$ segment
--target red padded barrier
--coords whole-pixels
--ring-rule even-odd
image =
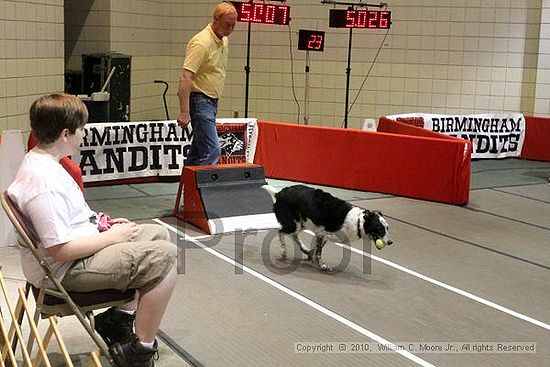
[[[462,139],[419,136],[300,125],[259,121],[259,135],[255,158],[255,163],[264,166],[266,177],[299,181],[358,190],[379,192],[460,205],[467,204],[469,196],[470,161],[471,145]],[[391,124],[391,120],[383,123]]]
[[[430,130],[419,127],[390,119],[386,117],[380,117],[377,132],[384,132],[391,133],[414,136],[419,136],[436,138],[441,139],[449,139],[454,140],[456,138]]]
[[[529,116],[525,116],[526,126],[525,139],[521,154],[521,158],[526,159],[550,161],[550,118]]]

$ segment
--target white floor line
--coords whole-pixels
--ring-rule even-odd
[[[523,320],[545,329],[550,330],[550,325],[544,322],[535,319],[531,317],[512,310],[473,294],[463,290],[434,279],[398,264],[389,261],[345,244],[334,243],[342,248],[346,248],[360,255],[365,256],[389,266],[419,278],[433,284],[468,298],[512,316]],[[193,238],[198,239],[208,238],[212,236],[199,236]],[[310,231],[303,231],[311,235],[315,235]]]
[[[194,239],[196,240],[200,240],[209,239],[215,236],[216,235],[201,235],[199,236],[188,236],[186,237]],[[259,233],[266,232],[269,230],[261,229],[259,230],[254,230],[254,233]]]
[[[192,238],[196,240],[199,240],[208,239],[214,236],[210,235],[203,235],[201,236],[197,236],[193,237],[187,236],[188,238]]]
[[[237,262],[233,259],[203,244],[198,240],[183,233],[173,226],[168,224],[157,218],[152,220],[179,235],[183,236],[184,240],[192,242],[204,250],[226,262],[232,265],[240,268],[245,272],[265,282],[275,288],[315,309],[320,312],[369,338],[381,344],[394,348],[395,352],[412,361],[422,366],[429,367],[435,367],[435,366],[413,354],[404,350],[400,350],[397,345],[374,333],[351,321],[319,304],[292,290],[260,273]]]
[[[468,298],[517,318],[521,319],[528,322],[548,330],[550,330],[550,325],[541,321],[512,310],[500,305],[468,292],[442,282],[395,263],[365,252],[361,250],[345,244],[335,243],[336,245],[350,250],[360,255],[365,256],[401,271],[431,283]]]

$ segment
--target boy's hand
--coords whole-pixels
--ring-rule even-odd
[[[112,226],[108,231],[109,234],[113,236],[115,243],[128,242],[132,242],[136,240],[139,229],[138,230],[138,225],[134,222],[128,222],[124,223],[117,223]]]

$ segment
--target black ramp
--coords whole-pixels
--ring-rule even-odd
[[[273,202],[270,195],[260,187],[267,184],[262,167],[249,167],[251,168],[227,169],[221,169],[214,171],[197,171],[197,185],[199,189],[204,206],[209,218],[221,218],[269,213],[273,212]]]
[[[201,198],[209,218],[218,218],[270,213],[273,211],[273,202],[267,192],[261,188],[261,184],[237,183],[239,184],[208,187],[201,188]]]

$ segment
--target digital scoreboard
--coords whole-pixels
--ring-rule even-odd
[[[330,9],[329,20],[329,27],[334,28],[355,28],[378,29],[386,29],[390,28],[391,22],[391,11],[374,11],[366,10],[344,9]]]
[[[299,50],[313,51],[317,51],[322,52],[324,49],[325,32],[323,31],[303,30],[299,30],[299,34],[298,47]]]
[[[290,20],[290,6],[285,5],[248,2],[237,2],[233,1],[231,2],[235,7],[238,15],[237,20],[243,22],[279,25],[288,25]]]

